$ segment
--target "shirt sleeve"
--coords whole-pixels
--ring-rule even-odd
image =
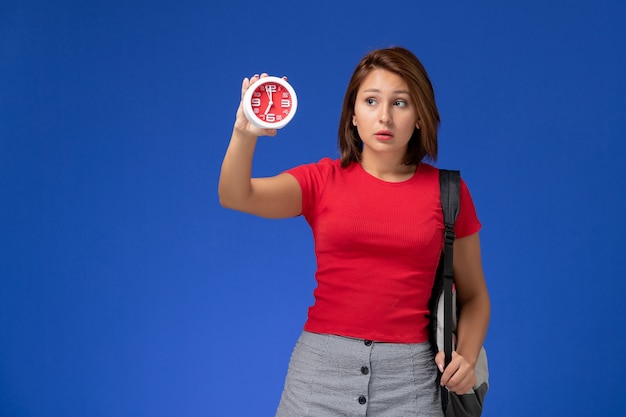
[[[335,163],[329,158],[325,158],[316,163],[305,164],[290,169],[285,172],[295,177],[301,187],[302,195],[302,214],[305,218],[309,219],[315,209],[315,204],[323,190],[324,185],[332,170]]]
[[[466,237],[478,232],[482,226],[478,218],[474,204],[467,185],[463,179],[461,179],[460,196],[460,208],[456,223],[455,224],[455,229],[456,237],[459,238]]]

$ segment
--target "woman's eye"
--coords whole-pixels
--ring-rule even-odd
[[[376,104],[376,100],[372,98],[367,98],[369,99],[366,99],[367,104],[372,105]]]
[[[403,100],[399,100],[395,101],[394,105],[400,107],[405,107],[407,106],[407,102]]]

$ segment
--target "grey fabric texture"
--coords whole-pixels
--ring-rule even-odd
[[[345,337],[302,332],[291,358],[283,392],[276,417],[418,417],[443,417],[439,387],[436,382],[437,372],[430,343],[405,344],[373,342]]]

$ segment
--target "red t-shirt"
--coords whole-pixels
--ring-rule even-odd
[[[296,178],[302,188],[302,213],[312,228],[317,262],[315,302],[309,309],[305,330],[317,333],[332,334],[385,342],[408,343],[420,343],[428,340],[428,304],[443,242],[443,225],[438,168],[423,163],[419,165],[414,176],[403,182],[387,182],[370,175],[357,162],[341,169],[340,161],[326,158],[317,163],[299,166],[287,171]],[[478,232],[481,226],[466,184],[462,180],[460,201],[461,205],[455,229],[458,239]]]

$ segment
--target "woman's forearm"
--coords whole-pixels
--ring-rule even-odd
[[[218,188],[219,199],[222,206],[236,209],[243,204],[250,195],[252,190],[251,185],[252,161],[258,137],[253,135],[247,134],[234,129],[222,164]]]
[[[477,360],[486,335],[490,317],[490,304],[489,297],[486,291],[469,300],[460,306],[460,312],[457,333],[457,353],[464,357],[473,367]]]

